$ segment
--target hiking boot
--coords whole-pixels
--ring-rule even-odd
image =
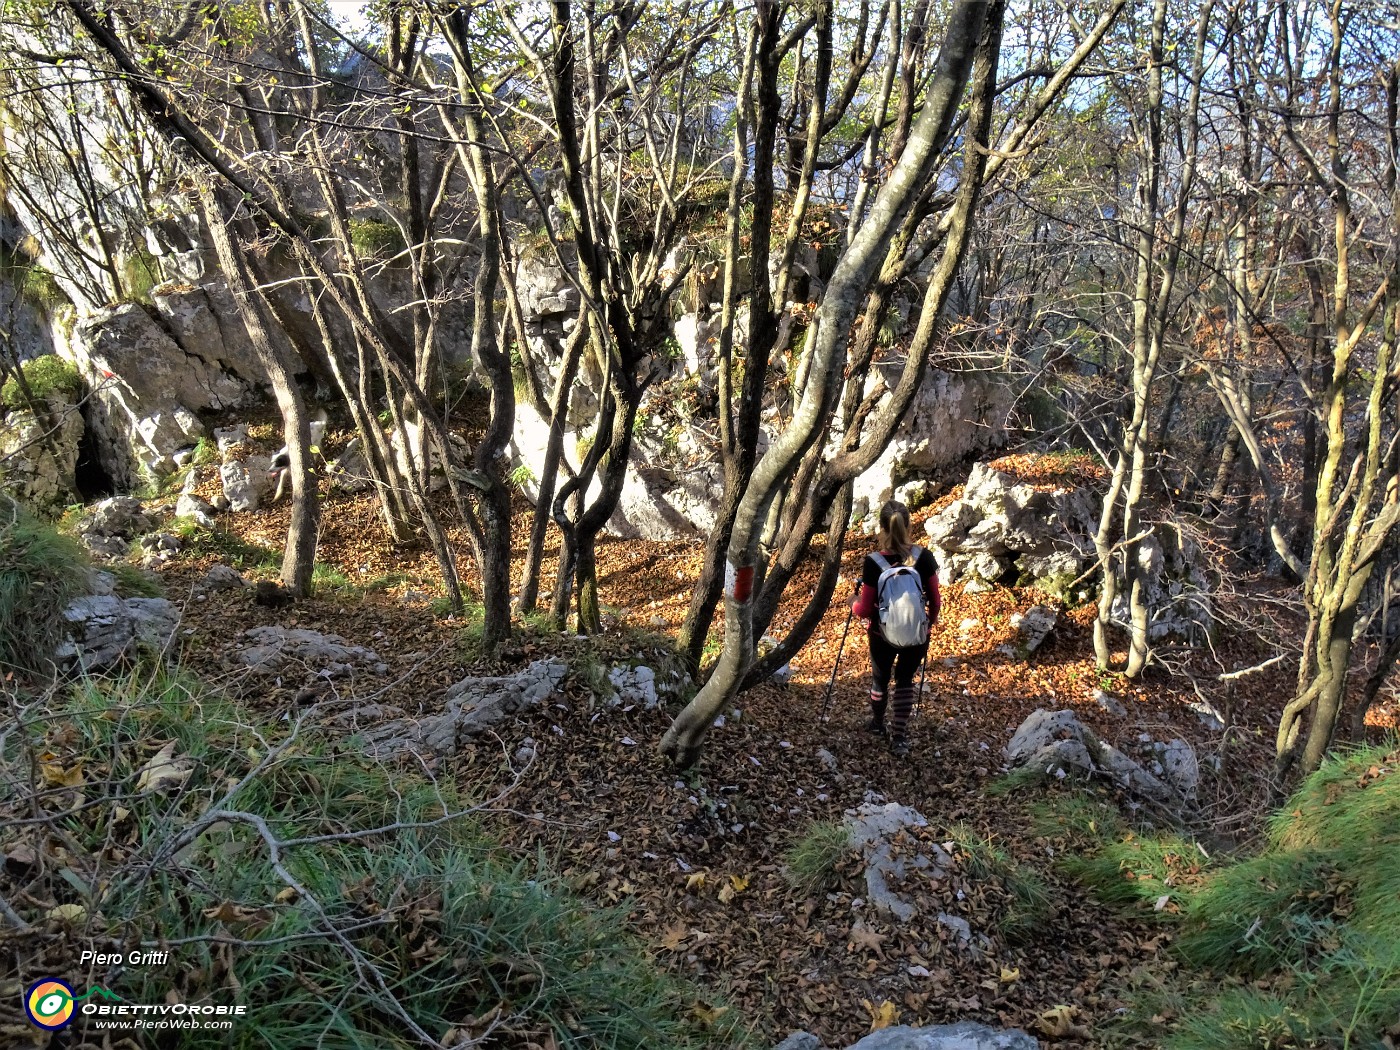
[[[899,737],[891,740],[890,747],[890,753],[897,758],[903,758],[909,756],[910,748],[907,738]]]
[[[881,737],[886,736],[887,731],[883,721],[872,718],[863,726],[865,731]]]

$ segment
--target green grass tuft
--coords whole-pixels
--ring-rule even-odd
[[[1265,853],[1218,873],[1193,900],[1180,947],[1198,965],[1259,976],[1277,967],[1306,965],[1333,950],[1341,926],[1371,931],[1388,940],[1400,940],[1400,785],[1395,752],[1387,747],[1372,747],[1334,756],[1307,780],[1271,821],[1271,846]]]
[[[1209,860],[1192,841],[1176,835],[1140,835],[1130,832],[1126,836],[1107,843],[1097,852],[1087,856],[1067,855],[1060,861],[1063,870],[1089,887],[1100,901],[1146,916],[1173,917],[1186,906],[1191,889],[1199,885]]]
[[[167,528],[187,541],[185,553],[189,555],[211,555],[243,572],[279,572],[284,555],[282,550],[250,543],[221,528],[207,529],[190,518],[176,518]]]
[[[1393,1032],[1400,1014],[1400,943],[1352,930],[1340,932],[1333,948],[1313,966],[1278,976],[1263,987],[1247,986],[1225,992],[1204,1008],[1185,1011],[1179,1029],[1166,1042],[1167,1050],[1216,1050],[1220,1047],[1339,1048],[1388,1047],[1385,1033]]]
[[[85,552],[75,540],[58,532],[54,526],[35,519],[8,500],[0,496],[0,666],[38,672],[48,666],[52,652],[63,637],[65,626],[63,611],[72,599],[81,593],[87,580],[88,564]]]
[[[784,854],[784,873],[789,883],[806,896],[812,896],[825,892],[833,886],[837,880],[840,863],[851,854],[850,829],[841,821],[819,821],[811,824]]]
[[[613,694],[614,689],[610,676],[611,667],[595,652],[589,647],[570,663],[569,674],[571,678],[580,684],[597,700],[606,700]]]
[[[1105,801],[1081,792],[1067,792],[1050,795],[1030,807],[1030,814],[1033,832],[1039,837],[1049,839],[1064,838],[1086,842],[1097,846],[1120,836],[1124,831],[1122,818],[1116,807]]]
[[[997,929],[1014,943],[1027,937],[1043,923],[1051,910],[1052,900],[1050,889],[1039,874],[1016,861],[988,836],[980,835],[966,824],[955,824],[948,829],[948,837],[954,844],[959,863],[972,879],[986,889],[1000,888],[998,907]]]
[[[249,722],[244,711],[196,681],[155,669],[125,678],[91,678],[50,694],[42,712],[31,706],[21,727],[0,739],[0,784],[26,792],[28,756],[38,748],[60,748],[54,767],[82,771],[85,756],[101,756],[101,790],[78,793],[41,786],[32,798],[0,793],[0,828],[20,805],[27,817],[36,806],[63,823],[66,846],[80,856],[103,856],[101,888],[57,866],[34,876],[35,899],[16,902],[28,921],[42,923],[52,900],[82,906],[81,935],[105,943],[174,945],[170,967],[128,967],[81,975],[132,1002],[162,1002],[174,990],[185,1002],[246,1004],[248,1013],[218,1045],[241,1048],[318,1046],[356,1050],[421,1046],[407,1034],[407,1019],[437,1040],[454,1028],[466,1039],[494,1026],[493,1046],[553,1045],[604,1050],[732,1045],[737,1034],[720,1022],[710,1029],[688,1008],[698,997],[691,986],[662,972],[626,928],[626,913],[587,904],[537,858],[510,857],[486,832],[454,786],[405,769],[389,769],[307,732],[295,739]],[[164,754],[181,771],[159,788],[136,790],[145,776]],[[211,1046],[206,1033],[176,1031],[164,1035],[163,1048]],[[222,814],[196,835],[189,829],[213,806]],[[0,831],[0,848],[24,831]],[[264,833],[284,843],[274,857]],[[63,726],[63,743],[53,743],[53,726]]]
[[[396,587],[414,582],[410,575],[398,572],[392,572],[373,577],[364,583],[363,588],[367,593],[379,593],[386,592]]]
[[[116,593],[122,597],[160,598],[164,596],[165,592],[164,586],[157,576],[129,563],[117,562],[107,568],[115,578]]]
[[[539,637],[547,637],[560,633],[558,625],[548,611],[537,608],[524,613],[521,618],[523,626],[530,634]]]
[[[349,597],[361,593],[361,588],[357,585],[343,572],[333,566],[323,563],[317,563],[313,565],[311,582],[313,594],[323,597],[329,595],[340,597]]]
[[[1330,856],[1318,849],[1252,857],[1219,872],[1188,902],[1186,931],[1178,938],[1178,950],[1196,966],[1257,977],[1290,962],[1304,962],[1336,935],[1331,920],[1339,907],[1349,907],[1349,892]]]
[[[983,790],[990,797],[998,798],[1035,788],[1047,783],[1048,777],[1044,770],[1036,766],[1027,765],[1011,771],[988,783]]]
[[[1105,896],[1146,901],[1169,878],[1179,878],[1171,900],[1181,905],[1180,913],[1169,917],[1176,927],[1175,948],[1188,969],[1159,989],[1177,1020],[1173,1031],[1163,1040],[1152,992],[1135,1004],[1121,1026],[1127,1038],[1144,1038],[1173,1050],[1205,1050],[1217,1047],[1302,1048],[1386,1047],[1400,1016],[1400,754],[1391,744],[1332,755],[1271,820],[1268,846],[1260,853],[1186,881],[1163,849],[1168,840],[1130,839],[1068,865]]]

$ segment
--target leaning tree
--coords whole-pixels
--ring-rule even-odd
[[[910,90],[899,97],[886,178],[866,204],[813,315],[794,374],[796,403],[789,422],[754,467],[739,499],[725,557],[724,646],[707,683],[666,732],[661,751],[681,766],[694,762],[715,715],[743,684],[753,665],[757,627],[770,621],[780,595],[816,530],[829,525],[822,584],[775,660],[804,643],[833,591],[849,505],[850,482],[889,444],[925,373],[932,349],[943,334],[941,315],[965,251],[977,202],[986,182],[1019,156],[1033,126],[1052,104],[1125,4],[1113,2],[1060,65],[1037,72],[1045,84],[1025,100],[1023,111],[993,134],[1005,4],[964,0],[951,7],[933,72],[920,100]],[[877,331],[885,324],[892,286],[930,259],[931,271],[905,367],[883,408],[864,385]],[[775,504],[791,488],[784,512],[774,513]],[[770,564],[767,555],[781,540],[781,555]],[[835,453],[826,444],[836,426]]]

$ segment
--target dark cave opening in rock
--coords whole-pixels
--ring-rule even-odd
[[[1019,558],[1009,561],[1007,567],[999,577],[994,581],[996,585],[1004,587],[1009,587],[1017,585],[1022,575],[1022,570],[1018,565]]]
[[[88,502],[117,494],[117,488],[113,479],[101,462],[95,432],[87,411],[84,406],[84,428],[79,441],[77,457],[74,470],[74,486],[81,501]]]

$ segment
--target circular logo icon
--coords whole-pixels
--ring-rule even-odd
[[[25,996],[25,1009],[30,1022],[41,1028],[49,1030],[59,1030],[71,1023],[75,1009],[74,1002],[75,998],[72,988],[64,981],[54,978],[44,978],[30,986]]]

